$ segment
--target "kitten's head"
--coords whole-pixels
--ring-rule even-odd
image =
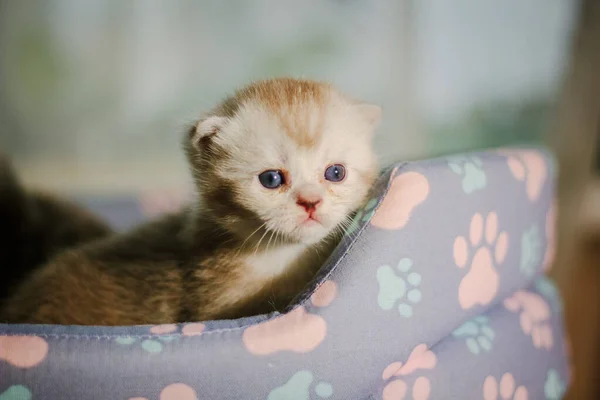
[[[237,92],[195,125],[186,139],[186,149],[203,201],[203,205],[223,227],[244,239],[253,233],[256,240],[268,232],[288,241],[310,244],[318,242],[347,220],[350,213],[361,205],[377,173],[377,163],[372,147],[372,136],[380,120],[381,110],[378,106],[362,103],[345,96],[327,84],[291,79],[274,79],[255,83]]]

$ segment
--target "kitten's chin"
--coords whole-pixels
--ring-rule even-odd
[[[316,222],[311,223],[305,223],[297,227],[293,234],[294,238],[299,242],[306,245],[312,245],[317,243],[324,239],[331,233],[331,229],[329,229],[320,223]]]

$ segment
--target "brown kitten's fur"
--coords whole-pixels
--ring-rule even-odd
[[[25,190],[18,180],[7,157],[0,153],[0,244],[0,305],[28,275],[62,250],[105,237],[112,233],[111,229],[102,221],[83,209],[67,201],[44,193]]]
[[[10,322],[98,325],[154,324],[223,318],[233,318],[283,309],[305,286],[325,260],[340,228],[353,210],[360,206],[377,172],[376,163],[371,148],[371,135],[379,120],[380,108],[350,100],[326,84],[290,79],[277,79],[255,83],[237,92],[190,129],[183,143],[199,192],[198,203],[129,232],[62,253],[22,286],[2,315]],[[305,218],[306,214],[295,202],[308,191],[323,197],[315,222]],[[258,173],[272,169],[284,170],[289,181],[278,189],[266,189],[259,184]],[[345,162],[348,172],[344,182],[332,183],[323,179],[323,169],[334,162]]]

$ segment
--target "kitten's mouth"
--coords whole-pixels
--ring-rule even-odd
[[[321,225],[321,222],[319,218],[313,214],[309,214],[311,215],[307,215],[305,219],[302,221],[300,225],[304,226],[308,226]]]
[[[326,216],[318,216],[311,213],[311,215],[307,215],[299,216],[293,234],[296,239],[305,244],[313,244],[324,238],[329,233],[329,229],[326,224],[326,221],[321,220]]]

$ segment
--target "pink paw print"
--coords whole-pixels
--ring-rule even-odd
[[[469,234],[468,238],[460,236],[455,239],[453,249],[454,261],[459,268],[464,268],[470,265],[466,274],[459,285],[458,298],[462,309],[468,309],[476,305],[487,305],[494,299],[498,291],[499,279],[496,267],[504,262],[508,248],[508,235],[505,231],[498,233],[498,218],[496,212],[490,212],[487,216],[485,223],[481,214],[477,213],[471,219]]]
[[[299,306],[288,313],[246,328],[243,333],[242,338],[244,346],[253,355],[267,355],[282,351],[289,351],[299,353],[311,352],[324,341],[327,334],[327,324],[324,318],[317,314],[309,313],[305,306]],[[316,307],[327,307],[334,301],[338,293],[337,285],[334,281],[328,280],[323,282],[311,297],[312,304]]]
[[[499,383],[494,376],[489,376],[484,380],[483,393],[484,400],[528,400],[528,392],[526,387],[522,385],[516,387],[515,380],[511,373],[505,373],[502,377]]]
[[[415,172],[405,172],[392,179],[387,193],[371,219],[371,224],[381,229],[394,230],[398,230],[404,228],[407,224],[416,208],[424,202],[429,195],[430,187],[428,179],[422,174]]]
[[[198,396],[194,389],[187,385],[182,383],[176,383],[166,386],[161,392],[159,396],[159,400],[198,400]],[[150,400],[145,397],[136,397],[135,398],[131,398],[128,400]]]
[[[36,366],[46,359],[48,352],[48,344],[46,340],[37,336],[0,336],[0,359],[18,368],[31,368]]]
[[[420,344],[414,348],[405,363],[399,362],[395,362],[387,366],[383,372],[382,379],[387,380],[393,377],[405,376],[410,375],[420,369],[429,370],[433,369],[437,364],[437,356],[424,344]],[[404,400],[409,390],[408,384],[402,379],[398,379],[392,381],[385,386],[382,393],[383,400]],[[415,381],[412,387],[412,400],[428,400],[431,390],[431,385],[429,379],[423,376],[419,376]]]
[[[513,296],[504,300],[504,304],[505,308],[513,312],[520,312],[520,324],[523,331],[526,335],[531,335],[534,346],[539,349],[544,348],[550,350],[553,346],[553,336],[551,327],[549,321],[551,314],[550,307],[543,297],[535,293],[524,291],[517,291]]]
[[[540,152],[533,150],[505,150],[500,152],[507,157],[507,163],[512,174],[517,180],[525,182],[525,189],[528,197],[531,202],[535,201],[539,198],[543,186],[548,175],[547,166],[543,156]]]
[[[384,388],[382,396],[383,400],[405,400],[409,390],[408,384],[401,380],[397,380],[390,383]],[[407,397],[414,400],[428,400],[431,390],[431,385],[428,378],[421,376],[415,380],[412,389],[412,397]]]
[[[550,270],[554,261],[555,253],[555,228],[557,216],[557,205],[555,200],[548,211],[546,218],[546,231],[547,245],[543,263],[544,269],[547,273]]]

